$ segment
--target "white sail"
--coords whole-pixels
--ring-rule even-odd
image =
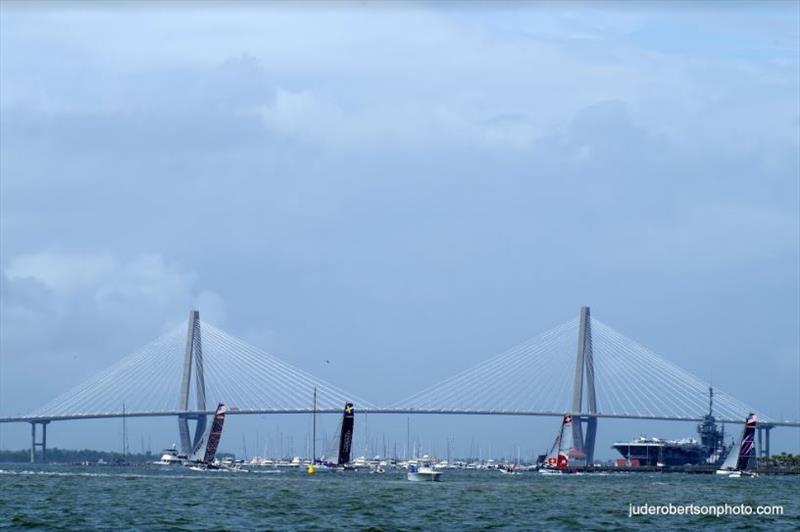
[[[731,447],[725,460],[720,468],[722,470],[731,471],[735,470],[738,458],[740,443],[740,441],[736,441]]]

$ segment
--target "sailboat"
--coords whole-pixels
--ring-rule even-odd
[[[206,447],[203,460],[202,461],[196,460],[189,463],[190,469],[198,471],[218,470],[223,468],[215,459],[218,446],[221,438],[225,415],[227,408],[223,403],[220,402],[215,412]],[[224,469],[231,469],[226,467]]]
[[[353,470],[355,469],[351,463],[351,455],[354,426],[354,404],[346,401],[340,423],[337,459],[335,462],[331,461],[319,461],[316,463],[321,464],[323,470],[335,471]],[[329,449],[334,447],[335,443],[331,441]]]
[[[350,461],[354,423],[354,404],[347,402],[345,405],[342,420],[342,426],[340,434],[340,438],[337,463],[341,467],[345,468]]]
[[[755,454],[755,434],[758,422],[756,414],[750,413],[745,422],[741,438],[739,444],[732,446],[727,457],[721,467],[716,472],[716,474],[732,478],[749,477],[754,477],[759,475],[750,468],[751,462],[754,462]]]
[[[557,475],[575,472],[569,468],[570,457],[579,457],[579,453],[569,447],[573,439],[572,428],[573,419],[571,415],[567,414],[563,416],[560,431],[549,451],[546,456],[546,460],[539,470],[540,474]]]

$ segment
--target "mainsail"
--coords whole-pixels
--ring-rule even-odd
[[[343,415],[338,457],[338,464],[341,465],[347,464],[350,460],[354,422],[354,411],[353,404],[349,402],[345,404]]]
[[[562,418],[562,422],[559,434],[556,438],[546,458],[547,467],[563,470],[568,468],[570,457],[577,457],[575,450],[570,448],[570,443],[573,441],[572,428],[573,417],[568,414]]]
[[[747,470],[751,459],[755,453],[754,452],[755,433],[757,426],[757,416],[751,413],[746,420],[740,440],[733,445],[720,469],[724,471],[730,471],[737,470],[742,471]]]
[[[223,403],[219,403],[213,419],[211,430],[209,435],[203,462],[207,464],[212,464],[214,460],[219,442],[221,437],[224,421],[225,414],[227,409]]]
[[[746,420],[743,432],[741,444],[740,444],[736,469],[742,471],[747,470],[751,459],[755,454],[755,435],[757,424],[757,417],[755,414],[751,413]]]

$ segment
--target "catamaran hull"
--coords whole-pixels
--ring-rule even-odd
[[[755,477],[759,476],[755,472],[732,470],[734,471],[724,470],[717,470],[716,473],[717,475],[724,476],[730,478]]]
[[[560,470],[552,469],[539,469],[538,472],[543,475],[554,476],[569,474],[569,471]]]

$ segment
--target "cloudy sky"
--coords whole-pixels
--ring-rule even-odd
[[[0,415],[26,413],[183,321],[190,308],[199,308],[204,319],[376,403],[391,403],[570,318],[586,303],[597,317],[705,380],[776,417],[800,419],[800,12],[797,3],[521,3],[361,3],[124,4],[2,3],[0,23]],[[51,445],[113,447],[118,427],[99,424],[51,425]],[[552,439],[552,420],[530,427],[514,419],[496,430],[497,437],[543,446]],[[21,448],[28,444],[29,426],[0,424],[0,447]],[[470,420],[445,418],[446,430],[430,426],[425,438],[472,434]],[[605,428],[605,443],[651,429],[622,425]],[[800,431],[782,430],[774,438],[785,449],[800,451]],[[158,447],[175,437],[171,422],[164,436],[142,425]],[[658,426],[668,436],[692,435],[692,425]]]

